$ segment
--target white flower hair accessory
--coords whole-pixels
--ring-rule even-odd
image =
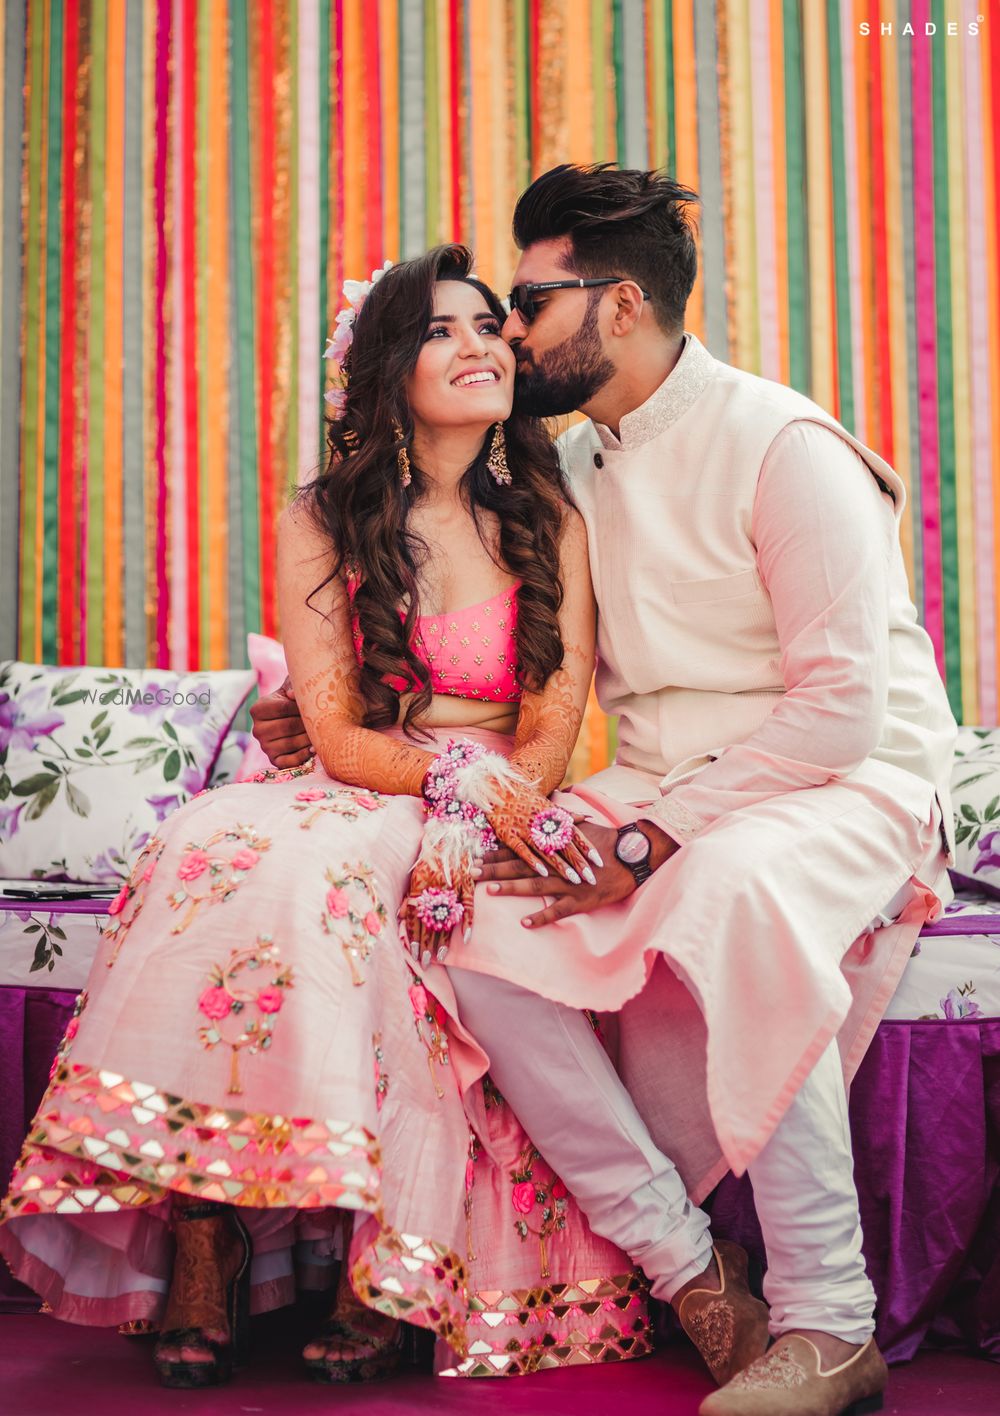
[[[342,417],[346,408],[347,394],[347,377],[344,367],[345,358],[353,342],[354,327],[357,315],[374,286],[392,266],[393,262],[387,260],[381,268],[373,271],[369,281],[344,280],[341,292],[349,304],[337,314],[334,333],[329,339],[323,358],[331,360],[338,366],[333,385],[324,395],[336,417]]]

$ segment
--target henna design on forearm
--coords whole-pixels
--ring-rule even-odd
[[[404,744],[360,725],[361,708],[356,685],[356,666],[349,661],[336,664],[322,674],[312,676],[296,691],[311,739],[326,770],[335,779],[388,794],[420,795],[424,775],[435,755],[431,752]]]
[[[537,784],[539,791],[546,796],[556,789],[563,780],[582,723],[583,709],[579,705],[580,668],[575,672],[565,665],[552,674],[540,694],[525,694],[522,700],[511,760],[527,779]],[[585,663],[585,657],[580,650],[569,647],[566,655],[574,654]]]
[[[578,645],[565,647],[563,666],[551,675],[541,692],[523,694],[511,762],[529,783],[504,790],[489,818],[496,835],[526,863],[551,869],[576,883],[594,878],[586,861],[593,858],[590,843],[578,829],[568,847],[543,858],[532,844],[531,825],[536,815],[548,807],[548,796],[562,783],[581,725],[591,669],[591,658]]]

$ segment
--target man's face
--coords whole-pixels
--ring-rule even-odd
[[[605,352],[599,325],[602,301],[608,292],[606,286],[592,289],[561,289],[537,294],[535,318],[527,324],[516,310],[511,313],[501,331],[514,350],[517,362],[514,391],[514,411],[538,417],[560,416],[585,406],[613,376],[616,368]],[[536,243],[523,252],[511,283],[517,284],[564,280],[573,276],[563,261],[570,250],[569,238]]]

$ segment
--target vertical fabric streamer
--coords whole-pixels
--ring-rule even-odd
[[[0,246],[0,447],[0,468],[9,469],[7,475],[0,477],[0,602],[6,609],[0,620],[0,657],[12,658],[17,654],[18,624],[17,608],[20,547],[21,482],[19,462],[19,428],[24,370],[20,358],[20,332],[18,315],[24,295],[20,248],[22,189],[21,185],[22,143],[25,133],[25,109],[29,88],[26,67],[25,7],[13,6],[5,9],[1,22],[4,71],[0,157],[2,164],[2,188]]]
[[[785,178],[786,160],[784,26],[782,0],[769,0],[770,63],[769,68],[772,140],[773,144],[773,227],[775,278],[775,331],[778,347],[777,379],[786,384],[789,380],[788,228],[788,204]]]
[[[204,558],[209,572],[202,585],[202,643],[207,646],[209,667],[220,670],[228,663],[228,545],[230,521],[227,490],[230,349],[227,342],[220,341],[216,332],[227,328],[229,301],[229,246],[228,104],[226,87],[216,76],[225,74],[228,45],[228,7],[224,0],[200,0],[199,39],[203,49],[199,98],[199,151],[203,164],[200,187],[203,294],[200,323],[200,360],[204,376],[201,461],[207,476],[207,495],[203,504],[202,540],[210,549]]]
[[[275,146],[274,87],[275,63],[274,14],[272,0],[257,0],[259,7],[259,119],[257,237],[257,277],[259,296],[256,309],[258,375],[260,506],[261,621],[263,633],[270,635],[275,632],[275,555],[272,535],[276,502],[274,458],[275,283],[274,207],[275,195],[274,152]]]
[[[945,148],[948,167],[949,264],[944,274],[950,286],[952,379],[953,474],[955,489],[955,539],[959,669],[958,674],[958,712],[974,722],[979,721],[978,676],[976,671],[977,611],[975,596],[975,548],[971,456],[971,429],[966,419],[954,417],[955,408],[970,407],[969,326],[965,217],[964,122],[962,95],[964,91],[963,46],[950,44],[945,47],[945,67],[942,73],[943,101],[946,107],[947,130]]]
[[[125,18],[125,54],[122,273],[122,520],[123,650],[126,663],[145,665],[148,657],[145,615],[146,553],[145,523],[147,446],[148,431],[142,410],[152,403],[147,399],[146,366],[149,351],[145,328],[149,322],[148,293],[146,170],[150,105],[142,100],[151,92],[147,81],[148,53],[154,25],[147,20],[142,0],[128,0]]]
[[[978,632],[975,658],[978,668],[979,722],[995,722],[998,712],[995,644],[997,631],[994,595],[995,533],[993,524],[990,449],[990,364],[989,305],[996,300],[996,280],[986,280],[986,302],[971,286],[968,293],[971,427],[972,517],[975,538],[974,565],[975,582],[974,591]],[[965,79],[965,146],[966,150],[965,189],[960,198],[966,205],[967,262],[969,272],[989,272],[985,185],[986,152],[985,127],[989,119],[984,107],[977,42],[967,34],[963,39],[963,67]],[[964,0],[963,17],[966,27],[976,13],[975,0]]]
[[[62,282],[70,276],[63,271],[61,255],[61,183],[63,176],[63,106],[65,90],[64,32],[66,16],[63,0],[56,0],[50,7],[47,62],[49,87],[46,180],[46,269],[44,327],[43,440],[39,487],[41,537],[40,558],[41,653],[47,660],[60,661],[57,633],[58,594],[64,583],[59,571],[59,497],[58,493],[61,377],[64,368],[59,339]]]
[[[273,525],[289,488],[315,470],[323,454],[324,339],[341,304],[341,281],[442,240],[469,240],[481,275],[505,292],[515,261],[509,226],[514,200],[533,174],[560,160],[666,166],[701,193],[698,278],[687,318],[716,354],[798,387],[841,417],[898,468],[910,495],[901,531],[906,566],[955,708],[965,721],[994,722],[999,711],[1000,505],[1000,27],[972,0],[590,0],[156,0],[53,0],[5,7],[0,24],[5,66],[0,108],[0,311],[0,594],[11,607],[0,649],[32,660],[213,668],[243,661],[246,630],[278,633]],[[576,769],[601,766],[615,737],[592,707]]]
[[[57,527],[58,599],[54,608],[58,615],[56,650],[59,661],[70,665],[80,662],[77,645],[79,622],[71,594],[79,574],[78,541],[80,489],[80,467],[75,455],[74,434],[79,391],[75,375],[75,298],[74,279],[79,235],[76,218],[76,144],[77,116],[76,93],[80,15],[79,0],[67,0],[63,11],[64,45],[62,57],[62,188],[57,209],[61,216],[59,316],[62,325],[61,338],[55,343],[59,364],[58,393],[56,413],[58,448],[54,480],[47,493]]]
[[[425,164],[427,151],[423,133],[425,104],[422,0],[415,3],[399,0],[400,62],[399,81],[401,86],[399,147],[400,157],[400,255],[405,258],[417,255],[423,248],[427,225]]]
[[[829,114],[832,220],[833,289],[832,293],[833,333],[833,357],[835,362],[839,417],[852,432],[856,429],[852,360],[852,294],[848,226],[848,187],[853,175],[847,166],[848,148],[845,132],[843,74],[839,9],[839,0],[832,0],[828,7],[826,37],[829,56]]]
[[[748,15],[749,30],[747,44],[750,72],[750,85],[753,190],[756,233],[755,246],[756,265],[755,280],[759,300],[758,371],[771,380],[780,378],[780,369],[776,247],[774,224],[774,157],[771,102],[772,84],[770,67],[771,47],[769,30],[770,14],[767,6],[751,6]]]
[[[945,52],[940,45],[928,46],[931,71],[932,103],[930,113],[932,123],[934,200],[933,211],[937,378],[936,403],[937,411],[942,595],[946,683],[955,713],[961,721],[961,648],[957,554],[954,396],[952,345],[952,298],[950,256],[951,226],[949,190],[951,177],[947,148],[948,124],[945,89]],[[931,0],[930,17],[938,33],[944,33],[944,0]]]
[[[197,0],[175,0],[175,27],[184,61],[176,66],[174,76],[175,145],[173,153],[174,211],[180,239],[173,244],[172,277],[174,298],[171,347],[171,384],[173,396],[172,443],[177,474],[173,480],[172,551],[174,613],[172,617],[175,643],[179,640],[176,663],[201,662],[200,608],[202,587],[199,524],[199,399],[198,372],[203,365],[198,344],[197,295],[195,129],[199,82],[197,59]]]
[[[248,10],[242,3],[232,6],[232,46],[230,58],[230,82],[232,109],[230,132],[230,157],[232,173],[234,241],[233,281],[236,339],[234,354],[236,366],[234,415],[239,424],[240,537],[242,546],[244,612],[248,629],[259,628],[262,623],[259,544],[260,532],[258,451],[261,440],[257,383],[255,273],[252,222],[251,104],[250,100]]]
[[[382,148],[380,157],[382,176],[383,200],[381,246],[383,257],[394,261],[399,259],[400,224],[400,195],[401,177],[400,162],[399,21],[397,0],[380,0],[379,15],[381,46],[380,53],[382,109]],[[304,66],[308,61],[307,51],[300,45],[301,62]]]
[[[190,604],[193,597],[196,603],[200,585],[198,574],[188,575],[188,565],[198,566],[197,549],[189,546],[187,512],[190,476],[197,475],[197,465],[189,463],[187,453],[187,409],[192,403],[187,389],[194,381],[199,362],[195,349],[188,358],[186,342],[195,318],[189,307],[189,296],[185,276],[185,261],[193,236],[189,184],[185,166],[191,147],[187,130],[190,122],[189,93],[198,81],[189,62],[176,65],[173,76],[174,135],[169,158],[172,217],[182,238],[170,244],[170,281],[173,298],[169,334],[168,386],[171,476],[169,503],[170,600],[168,633],[171,668],[182,668],[199,649],[197,634],[189,641]],[[186,44],[189,31],[189,9],[197,0],[173,0],[173,30]],[[193,279],[193,259],[186,262]],[[192,413],[197,416],[196,401]]]
[[[874,307],[874,299],[864,293],[872,290],[870,252],[871,238],[867,223],[860,222],[861,192],[870,193],[873,218],[877,221],[881,206],[881,189],[873,189],[868,171],[868,150],[859,153],[858,126],[867,116],[867,87],[860,89],[856,76],[856,57],[852,22],[853,0],[838,0],[836,22],[839,27],[836,37],[843,81],[838,85],[835,75],[832,82],[838,89],[843,131],[843,216],[845,228],[842,240],[846,243],[846,277],[838,270],[837,308],[846,315],[843,362],[845,375],[850,378],[851,428],[864,442],[871,423],[866,406],[866,390],[874,382],[866,377],[867,363],[866,348],[871,348],[873,317],[862,314],[865,306]],[[842,279],[846,279],[847,296],[846,300],[839,287]]]
[[[807,230],[806,190],[806,107],[802,25],[799,7],[795,0],[783,0],[783,22],[785,73],[785,117],[788,305],[789,313],[789,381],[798,391],[809,392],[811,385],[810,329],[811,299],[811,283],[808,276],[810,249]]]
[[[155,518],[151,518],[153,561],[147,605],[147,617],[155,668],[167,667],[169,660],[167,633],[168,591],[166,569],[167,547],[167,441],[169,434],[167,415],[169,251],[168,234],[168,162],[169,154],[171,49],[174,41],[170,0],[158,0],[155,45],[155,139],[152,188],[154,208],[153,255],[155,302],[154,372],[155,452],[152,470],[155,488]]]
[[[917,607],[924,604],[924,556],[921,473],[922,459],[919,424],[918,369],[916,354],[916,253],[913,224],[913,191],[912,68],[909,48],[899,47],[884,65],[886,94],[897,98],[898,125],[894,123],[894,113],[886,107],[887,150],[885,163],[888,188],[893,191],[898,178],[900,239],[895,249],[902,250],[900,289],[902,293],[901,313],[893,334],[902,333],[901,353],[893,360],[894,451],[910,490],[910,524],[912,528],[912,583]],[[882,0],[885,14],[894,14],[894,0]],[[896,282],[890,279],[890,297]]]
[[[699,91],[697,75],[698,56],[696,50],[694,0],[674,0],[668,15],[669,62],[668,75],[669,93],[671,97],[668,134],[678,179],[697,192],[702,190],[699,147]],[[706,339],[705,278],[704,273],[695,283],[688,309],[688,326],[699,338]],[[699,230],[700,266],[705,268],[704,226]],[[724,294],[724,281],[718,281],[720,295]]]
[[[811,321],[811,392],[818,402],[839,416],[839,403],[834,358],[835,319],[832,259],[833,253],[832,202],[829,139],[830,112],[825,25],[822,7],[806,5],[803,9],[803,45],[805,90],[809,97],[805,113],[805,136],[808,262]]]
[[[298,400],[298,434],[296,480],[304,480],[315,470],[317,459],[317,429],[320,419],[320,387],[317,379],[307,377],[306,372],[317,362],[323,347],[315,316],[319,307],[321,166],[320,77],[311,60],[318,51],[320,27],[319,0],[301,0],[298,19],[299,139],[298,177],[298,339],[297,362],[301,372]]]
[[[22,175],[22,228],[24,235],[24,291],[22,301],[22,321],[24,358],[22,371],[20,513],[20,548],[21,590],[19,652],[27,658],[41,658],[38,606],[43,569],[39,552],[39,495],[42,434],[40,403],[45,390],[41,364],[43,333],[41,291],[45,262],[42,227],[44,205],[42,198],[44,147],[45,58],[47,11],[37,9],[27,14],[25,96],[26,129]]]
[[[85,560],[85,636],[82,646],[82,661],[93,663],[103,662],[105,610],[104,577],[105,563],[104,549],[106,492],[105,450],[107,443],[105,363],[106,351],[105,321],[109,313],[106,286],[106,206],[109,190],[107,167],[107,0],[92,0],[90,44],[92,58],[90,67],[89,140],[86,129],[80,139],[89,150],[91,236],[89,258],[89,325],[87,345],[84,351],[87,362],[87,470]]]
[[[928,0],[917,0],[913,19],[918,32],[912,43],[913,222],[915,259],[918,405],[923,515],[924,621],[935,644],[940,671],[945,672],[944,619],[941,567],[941,512],[939,496],[939,437],[937,415],[937,326],[936,261],[934,243],[934,167],[933,118],[931,76],[931,43],[922,30],[930,17]]]
[[[988,29],[988,44],[980,44],[984,117],[984,137],[987,250],[987,287],[989,291],[990,345],[991,466],[993,470],[993,521],[995,529],[1000,519],[1000,362],[1000,223],[1000,101],[996,77],[1000,64],[1000,36],[994,24]],[[1000,622],[1000,575],[994,574],[995,618]],[[995,663],[1000,657],[1000,644],[994,640]]]

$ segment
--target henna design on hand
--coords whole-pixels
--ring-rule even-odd
[[[417,900],[425,889],[453,889],[463,909],[462,928],[465,939],[469,937],[473,923],[475,883],[472,874],[474,859],[471,853],[457,872],[448,873],[439,860],[424,858],[418,860],[412,871],[401,911],[401,917],[408,947],[412,958],[426,968],[432,961],[443,962],[447,956],[450,937],[426,928],[417,911]]]
[[[546,854],[537,849],[532,840],[531,829],[535,816],[550,809],[551,803],[538,789],[529,784],[513,784],[504,788],[499,801],[489,813],[490,824],[499,840],[524,862],[540,875],[547,875],[553,871],[575,886],[584,880],[593,885],[596,879],[587,860],[599,860],[586,836],[574,825],[571,842],[560,851]]]
[[[599,860],[587,838],[576,828],[571,843],[563,850],[544,857],[531,842],[531,823],[536,814],[549,808],[548,795],[562,783],[580,729],[592,660],[579,645],[566,645],[563,666],[551,675],[541,692],[523,694],[511,762],[531,786],[505,790],[489,819],[498,838],[521,859],[541,874],[552,868],[571,883],[594,880],[588,861]]]

